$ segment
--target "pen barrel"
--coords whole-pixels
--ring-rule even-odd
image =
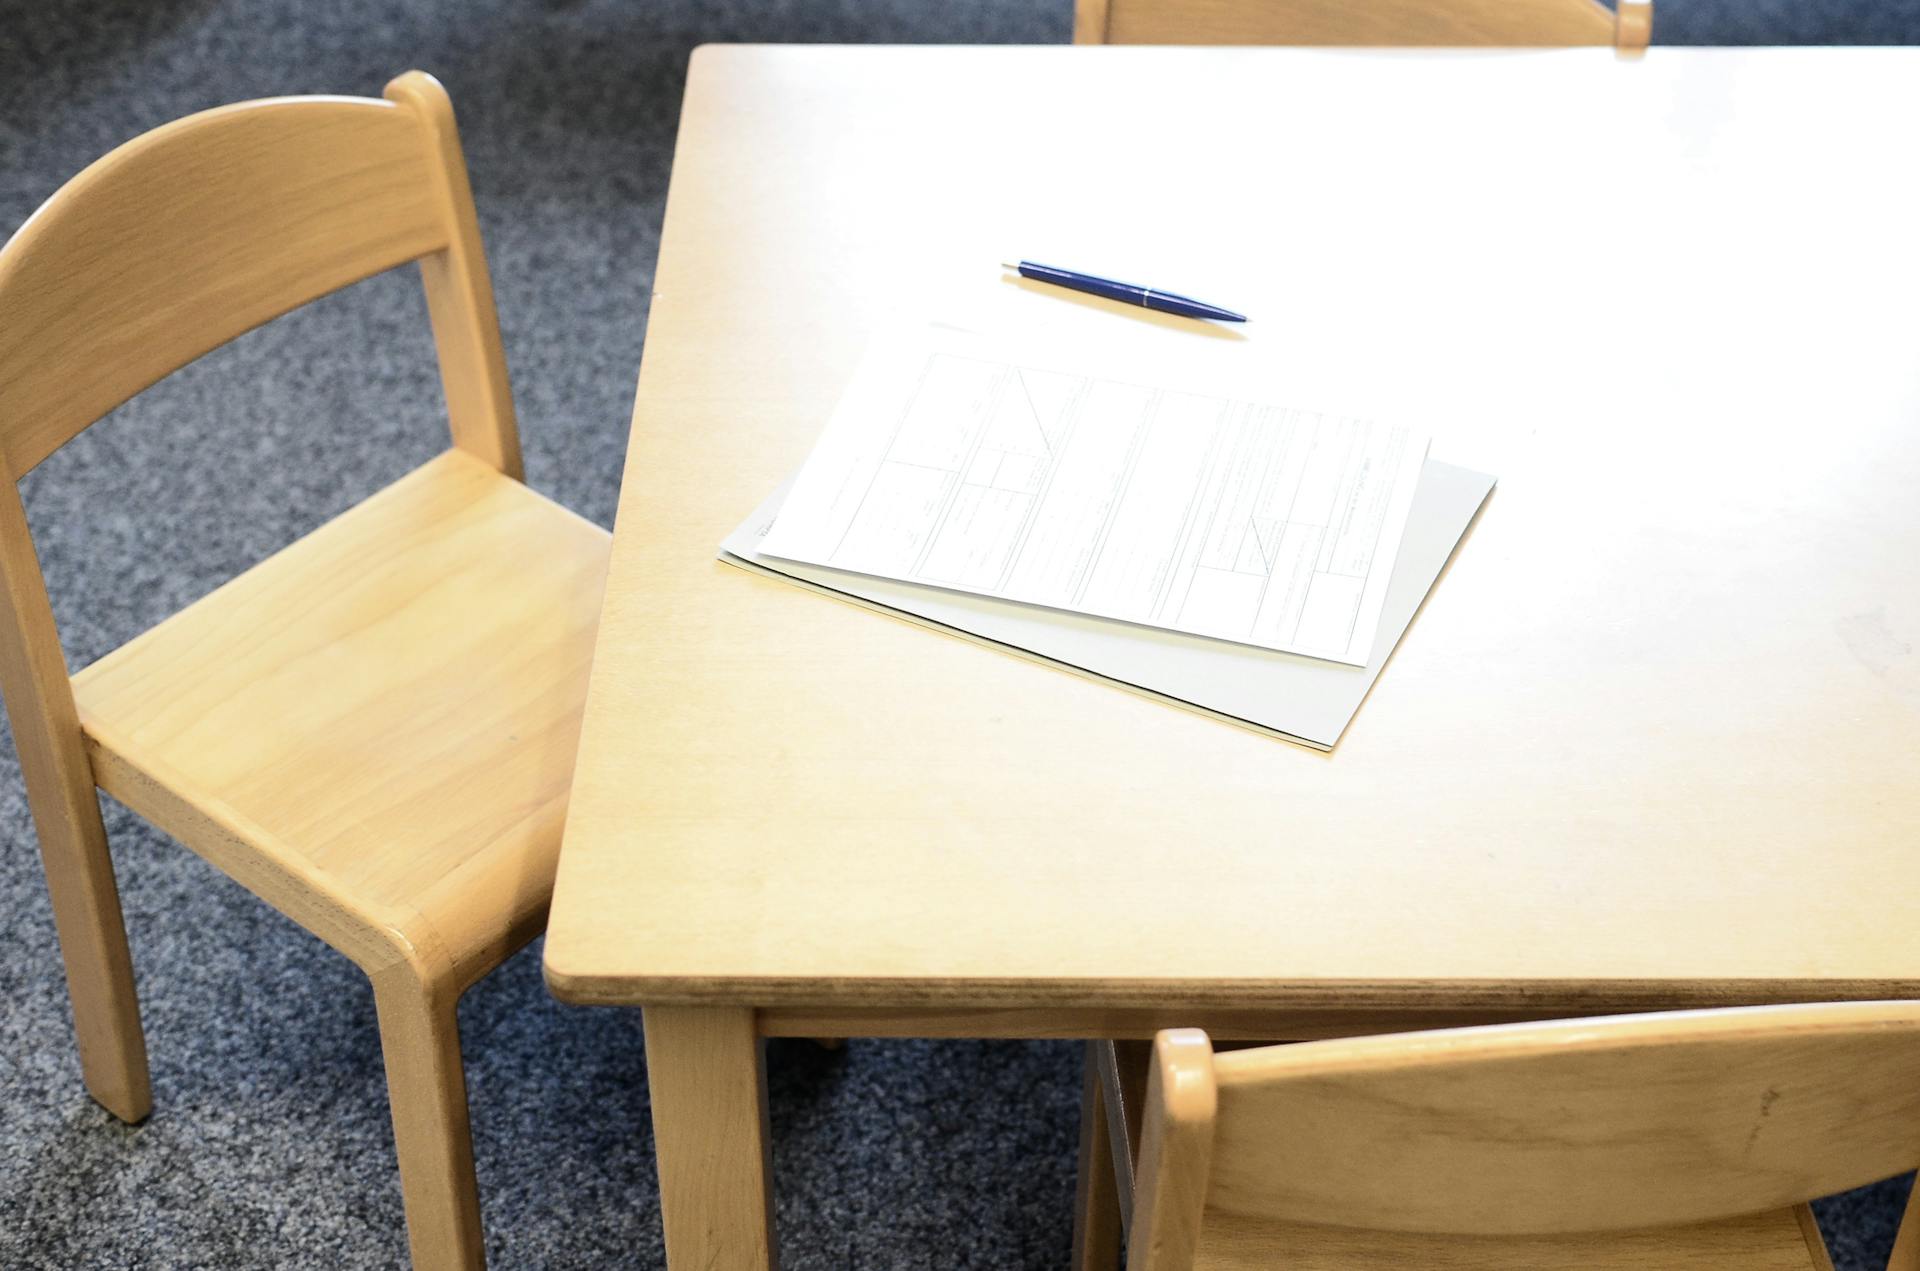
[[[1016,267],[1022,277],[1158,311],[1185,317],[1231,322],[1245,322],[1243,315],[1176,294],[1022,260]]]
[[[1147,308],[1189,317],[1200,316],[1216,316],[1218,311],[1184,297],[1143,288],[1143,294],[1138,303]]]
[[[1023,261],[1018,265],[1018,271],[1023,277],[1127,303],[1151,306],[1146,288]]]

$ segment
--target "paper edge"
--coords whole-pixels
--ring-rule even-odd
[[[776,580],[904,622],[1019,657],[1026,661],[1063,670],[1089,681],[1122,689],[1134,694],[1259,733],[1271,738],[1297,744],[1320,753],[1330,754],[1340,738],[1325,743],[1196,703],[1169,693],[1077,665],[1062,658],[1047,655],[848,592],[842,591],[744,558],[722,548],[716,558],[720,563]],[[1341,737],[1372,691],[1372,683],[1341,730]]]

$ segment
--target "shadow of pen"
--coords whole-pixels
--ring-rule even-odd
[[[1230,342],[1246,342],[1249,338],[1244,331],[1225,324],[1172,314],[1027,278],[1016,273],[1003,272],[1000,277],[1001,282],[1027,292],[1102,312],[1124,319],[1181,333]]]

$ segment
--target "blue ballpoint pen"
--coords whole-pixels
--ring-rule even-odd
[[[1003,268],[1015,270],[1022,277],[1186,317],[1232,322],[1247,321],[1244,315],[1175,294],[1026,261],[1016,264],[1003,263]]]

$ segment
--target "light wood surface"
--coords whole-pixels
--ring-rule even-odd
[[[1082,1109],[1077,1158],[1071,1265],[1074,1271],[1118,1271],[1123,1227],[1117,1182],[1120,1173],[1115,1138],[1112,1134],[1098,1051],[1101,1043],[1093,1042],[1085,1048]]]
[[[476,1186],[457,1016],[458,988],[450,983],[426,982],[401,963],[374,974],[375,999],[411,1247],[415,1266],[484,1266],[485,1250]]]
[[[1520,1235],[1675,1226],[1788,1205],[1862,1185],[1920,1165],[1920,1005],[1832,1003],[1515,1025],[1227,1051],[1212,1057],[1221,1107],[1207,1192],[1209,1206],[1252,1216],[1409,1232]]]
[[[307,98],[235,104],[165,125],[121,146],[80,173],[23,225],[9,244],[0,289],[6,297],[8,359],[37,371],[0,380],[0,454],[16,478],[118,404],[168,373],[273,317],[367,276],[444,248],[449,231],[426,168],[420,120],[400,104],[366,99]],[[141,250],[100,250],[125,243]]]
[[[427,171],[438,206],[444,211],[445,248],[419,259],[454,444],[516,480],[523,477],[523,463],[489,275],[487,270],[469,180],[450,100],[437,83],[423,76],[402,76],[388,84],[384,97],[403,106],[418,122],[430,156]]]
[[[768,1124],[764,1051],[749,1009],[658,1007],[644,1011],[648,1090],[661,1183],[661,1205],[665,1242],[677,1266],[683,1250],[701,1250],[699,1264],[715,1268],[771,1268],[776,1262],[771,1197],[771,1139]]]
[[[1600,1019],[1369,1038],[1215,1053],[1204,1033],[1181,1029],[1160,1034],[1148,1098],[1129,1266],[1141,1271],[1263,1266],[1702,1267],[1831,1267],[1805,1201],[1908,1170],[1920,1161],[1920,1097],[1911,1078],[1920,1062],[1920,1005],[1848,1003]]]
[[[1916,413],[1920,263],[1901,251],[1920,203],[1912,166],[1884,163],[1920,116],[1920,54],[1904,50],[1545,52],[703,48],[690,72],[601,628],[545,957],[549,985],[573,1002],[750,1009],[761,1034],[1104,1036],[1201,1021],[1249,1039],[1669,1006],[1914,995],[1920,987],[1920,893],[1894,886],[1920,837],[1920,694]],[[1323,756],[717,564],[716,546],[801,463],[875,326],[976,301],[1020,318],[1082,323],[1147,360],[1164,341],[1284,378],[1291,399],[1431,428],[1436,458],[1497,474],[1501,485],[1338,749]],[[997,279],[1008,253],[1175,285],[1252,314],[1233,335]],[[703,1266],[739,1197],[662,1164],[686,1219],[668,1232],[674,1265]],[[712,1153],[747,1160],[758,1145],[736,1117],[711,1123]],[[718,1079],[691,1072],[676,1101],[724,1109]],[[1247,163],[1247,119],[1261,120],[1258,163]]]
[[[1671,1005],[1671,990],[1658,986],[1606,984],[1584,986],[1590,998],[1586,1011],[1512,1009],[1512,986],[1447,985],[1445,1009],[1407,1006],[1403,991],[1361,983],[1319,982],[1299,987],[1286,1006],[1250,1007],[1234,1003],[1223,993],[1198,986],[1188,998],[1168,998],[1160,988],[1142,991],[1143,1005],[1084,1009],[1064,1002],[1058,1005],[1003,1007],[982,1003],[971,1008],[957,1004],[929,1008],[813,1007],[778,1006],[756,1010],[756,1027],[768,1037],[812,1037],[824,1034],[866,1037],[975,1037],[1079,1039],[1151,1038],[1166,1027],[1202,1026],[1217,1040],[1293,1041],[1395,1031],[1553,1018],[1569,1013],[1597,1014],[1626,1009],[1658,1009]],[[1750,983],[1717,986],[1721,995],[1755,1002],[1799,1000],[1790,994],[1774,998]]]
[[[1920,1214],[1920,1188],[1915,1188],[1910,1193],[1887,1265],[1887,1271],[1916,1271],[1920,1266],[1920,1220],[1916,1220],[1916,1214]]]
[[[1074,0],[1074,20],[1072,38],[1075,44],[1101,44],[1109,42],[1107,37],[1111,0]]]
[[[373,977],[414,1265],[476,1268],[484,1259],[455,1012],[460,992],[540,931],[549,899],[608,552],[607,534],[520,485],[518,443],[488,281],[450,104],[437,82],[415,71],[389,84],[387,100],[288,98],[221,108],[157,129],[108,154],[59,191],[0,252],[0,527],[0,675],[45,859],[88,1089],[115,1114],[134,1121],[150,1109],[146,1061],[123,926],[93,787],[96,783],[353,959]],[[14,481],[131,393],[260,322],[379,270],[420,258],[456,447],[69,679]]]
[[[1138,1170],[1130,1202],[1128,1265],[1141,1271],[1171,1271],[1192,1266],[1202,1235],[1214,1147],[1218,1096],[1211,1043],[1204,1033],[1194,1030],[1170,1030],[1157,1037],[1147,1087]]]
[[[131,1123],[145,1118],[152,1106],[146,1051],[130,957],[108,847],[53,617],[16,482],[0,480],[0,633],[0,680],[35,828],[64,960],[84,1081],[91,1095],[117,1117]]]
[[[1654,14],[1652,0],[1615,0],[1615,46],[1621,53],[1631,56],[1642,55],[1651,44],[1653,30]]]
[[[1610,1233],[1602,1237],[1507,1237],[1496,1240],[1458,1236],[1411,1235],[1303,1225],[1249,1224],[1227,1217],[1210,1222],[1191,1268],[1195,1271],[1264,1271],[1272,1265],[1275,1247],[1300,1251],[1285,1263],[1289,1271],[1389,1271],[1414,1266],[1440,1271],[1729,1271],[1833,1271],[1824,1249],[1811,1244],[1818,1234],[1810,1208],[1800,1205],[1681,1228]]]
[[[464,453],[451,450],[73,677],[81,724],[101,788],[170,831],[372,971],[398,957],[444,956],[463,987],[540,928],[564,814],[606,552],[606,533]]]
[[[1075,14],[1074,42],[1172,45],[1513,46],[1567,46],[1617,44],[1624,49],[1644,49],[1652,5],[1645,0],[1627,0],[1619,15],[1595,0],[1077,0]]]
[[[546,965],[550,985],[571,1001],[752,1003],[820,1036],[865,1011],[955,1021],[966,1012],[1331,1008],[1546,1012],[1908,994],[1920,987],[1920,893],[1893,886],[1920,835],[1911,757],[1920,747],[1920,511],[1912,348],[1920,346],[1920,262],[1896,250],[1920,204],[1913,171],[1875,161],[1920,111],[1920,55],[1907,50],[1656,50],[1632,64],[1599,50],[1491,54],[1132,49],[785,49],[703,48],[691,72]],[[1430,426],[1436,457],[1499,475],[1490,503],[1337,750],[1326,757],[717,564],[717,543],[802,462],[874,324],[978,284],[1029,316],[1072,311],[1124,338],[1211,339],[1226,360],[1274,359],[1304,399]],[[1029,256],[1170,280],[1253,313],[1243,340],[1211,338],[994,279],[1008,242]],[[1312,119],[1263,136],[1261,164],[1235,162],[1240,137],[1223,119]],[[1820,262],[1778,248],[1832,224],[1839,190],[1853,211]],[[960,115],[949,104],[986,80],[997,90]],[[1139,155],[1165,165],[1165,181],[1137,182]]]

